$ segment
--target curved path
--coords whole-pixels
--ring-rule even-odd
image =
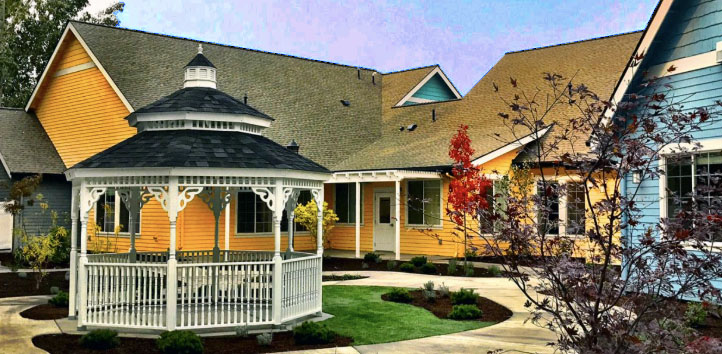
[[[453,277],[378,271],[342,271],[338,272],[324,272],[324,274],[356,274],[370,277],[365,279],[345,281],[324,282],[324,285],[355,285],[388,286],[418,288],[424,283],[430,280],[439,286],[442,282],[452,290],[457,290],[462,287],[475,289],[481,295],[509,308],[513,313],[512,317],[501,323],[491,326],[469,331],[391,343],[358,346],[354,348],[361,353],[484,353],[499,349],[505,352],[538,353],[551,353],[555,351],[546,344],[556,340],[554,333],[528,322],[529,312],[524,306],[525,298],[515,285],[505,278],[479,278]]]
[[[0,299],[0,352],[5,353],[18,353],[23,354],[46,353],[45,351],[35,347],[32,343],[32,337],[44,334],[52,334],[61,333],[55,321],[51,320],[32,320],[23,318],[18,314],[26,309],[38,305],[47,303],[50,296],[27,296],[25,297],[4,298]]]

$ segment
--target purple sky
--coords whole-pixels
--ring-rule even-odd
[[[400,70],[438,63],[462,93],[466,93],[506,52],[626,32],[644,28],[656,4],[657,0],[575,0],[553,1],[546,0],[408,1],[365,1],[351,2],[329,1],[265,0],[241,1],[177,0],[172,2],[140,0],[125,0],[126,7],[120,18],[122,27],[161,33],[371,68],[384,72]],[[92,10],[112,0],[92,0]]]

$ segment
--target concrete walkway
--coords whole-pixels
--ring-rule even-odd
[[[464,332],[390,343],[358,346],[354,348],[361,353],[484,353],[488,351],[500,349],[506,352],[541,353],[552,353],[553,349],[545,344],[556,340],[554,333],[525,321],[529,318],[529,313],[523,305],[526,300],[516,286],[505,278],[473,278],[440,276],[373,271],[341,271],[339,272],[324,272],[324,274],[359,274],[370,278],[348,281],[324,282],[324,285],[368,285],[419,288],[424,283],[430,280],[439,285],[443,283],[452,290],[457,290],[462,287],[476,289],[479,294],[509,308],[513,313],[512,317],[501,323],[492,326]]]
[[[0,352],[5,353],[31,354],[38,353],[46,353],[45,351],[35,347],[32,343],[32,337],[43,334],[52,334],[61,333],[55,321],[49,320],[33,320],[22,318],[19,313],[30,307],[46,303],[50,296],[28,296],[26,297],[4,298],[0,300]]]

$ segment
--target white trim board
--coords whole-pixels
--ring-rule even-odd
[[[377,170],[373,171],[357,171],[335,172],[330,179],[324,182],[329,184],[338,183],[367,182],[392,182],[404,179],[437,179],[442,177],[440,173],[436,172],[424,171],[398,170]]]
[[[6,172],[8,176],[8,178],[12,178],[11,172],[2,153],[0,153],[0,163]]]
[[[640,41],[635,52],[632,55],[612,95],[611,100],[614,104],[621,102],[637,71],[643,64],[645,57],[635,66],[631,66],[633,60],[636,55],[643,53],[647,53],[663,22],[669,11],[674,0],[661,0]],[[606,109],[605,114],[606,118],[611,118],[614,113],[612,110]]]
[[[411,100],[412,96],[431,79],[434,75],[439,74],[442,79],[448,87],[456,97],[456,99],[461,99],[462,97],[448,78],[443,72],[439,66],[436,66],[433,70],[426,75],[417,85],[398,102],[395,106],[396,107],[402,106],[408,101],[419,103],[438,102],[436,101],[420,102]]]
[[[68,23],[61,37],[54,50],[52,55],[38,81],[25,107],[25,111],[29,111],[30,108],[35,99],[37,93],[46,79],[59,50],[70,31],[73,34],[91,59],[93,63],[99,70],[130,113],[134,112],[133,108],[96,57],[74,27],[72,23]]]
[[[649,77],[662,77],[674,75],[720,65],[717,61],[717,50],[713,50],[708,52],[689,57],[678,59],[653,66],[647,70]],[[674,71],[667,70],[672,66],[676,67]]]
[[[514,150],[524,146],[536,140],[536,137],[541,138],[547,133],[550,127],[548,127],[534,133],[531,133],[508,144],[504,146],[475,159],[472,162],[473,165],[478,166],[490,161]]]

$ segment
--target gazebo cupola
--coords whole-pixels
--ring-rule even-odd
[[[321,312],[321,272],[323,213],[317,210],[316,252],[297,252],[293,250],[293,212],[300,192],[309,192],[318,205],[323,205],[323,183],[331,177],[330,170],[260,134],[274,121],[271,117],[225,93],[216,89],[216,68],[203,54],[199,45],[199,52],[186,67],[184,87],[137,110],[127,117],[128,123],[138,129],[137,134],[75,165],[64,173],[73,184],[71,245],[70,316],[78,314],[78,326],[164,330],[180,328],[190,330],[233,328],[239,326],[277,326]],[[88,254],[89,215],[103,195],[114,197],[127,210],[129,226],[135,224],[134,217],[143,220],[142,207],[148,203],[158,203],[168,214],[168,238],[144,243],[161,242],[149,250],[135,249],[135,227],[129,227],[129,248],[127,252],[108,254]],[[274,237],[264,250],[230,249],[230,202],[241,193],[253,193],[270,212]],[[194,199],[200,199],[210,210],[215,222],[208,230],[201,226],[188,227],[192,220],[200,220],[200,216],[184,218],[183,227],[176,226],[179,216]],[[186,229],[193,230],[182,238],[190,244],[214,244],[212,249],[178,249],[177,234]],[[289,217],[288,249],[281,251],[281,226],[284,210]],[[223,250],[219,243],[219,220],[225,215]],[[76,245],[79,236],[80,242],[79,255]],[[155,215],[150,222],[160,222]]]

